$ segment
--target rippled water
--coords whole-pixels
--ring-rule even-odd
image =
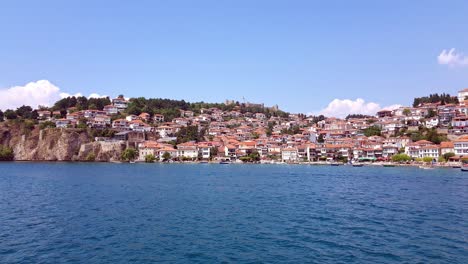
[[[394,168],[258,165],[233,165],[97,164],[43,163],[0,163],[0,263],[138,263],[157,262],[180,263],[450,263],[468,263],[468,174],[455,169],[421,170],[417,168]]]

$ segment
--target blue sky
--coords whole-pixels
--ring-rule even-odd
[[[323,110],[333,99],[349,99],[353,102],[358,98],[384,106],[395,104],[410,105],[413,97],[436,92],[448,92],[452,94],[468,86],[468,63],[440,64],[437,58],[443,50],[456,49],[457,54],[468,53],[468,1],[299,1],[201,1],[3,1],[0,10],[0,86],[3,90],[39,80],[48,80],[62,92],[87,94],[94,93],[114,96],[121,93],[129,97],[142,96],[216,102],[233,99],[276,104],[287,111],[308,113]],[[14,101],[4,96],[3,104]]]

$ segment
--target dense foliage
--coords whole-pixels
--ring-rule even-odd
[[[138,152],[133,148],[127,148],[122,152],[121,157],[121,159],[124,161],[131,161],[135,160],[138,154]]]
[[[157,159],[156,158],[153,154],[149,154],[145,156],[145,162],[148,163],[155,163],[153,162]]]
[[[447,136],[442,134],[437,133],[437,129],[433,128],[429,129],[424,127],[420,127],[418,131],[407,132],[407,134],[406,135],[410,137],[412,141],[417,142],[415,141],[424,140],[431,141],[432,143],[439,144],[444,141],[448,141]]]
[[[424,160],[422,161],[428,163],[433,161],[434,158],[430,157],[425,157],[421,160]]]
[[[434,94],[430,94],[429,96],[421,97],[414,98],[413,105],[413,107],[416,107],[424,103],[436,103],[440,102],[442,105],[447,104],[459,104],[458,99],[456,96],[452,96],[449,94],[442,93],[440,95],[436,93]]]
[[[392,157],[392,161],[397,162],[403,162],[410,161],[411,159],[411,157],[406,154],[405,154],[401,153],[403,154],[397,154],[393,156]]]
[[[190,110],[197,114],[201,112],[201,109],[217,108],[223,111],[227,111],[238,110],[242,113],[250,112],[253,113],[264,113],[267,117],[274,116],[287,117],[289,114],[280,110],[276,111],[273,111],[268,108],[257,106],[248,106],[238,103],[234,104],[210,103],[200,102],[190,103],[183,100],[176,100],[157,98],[153,98],[147,99],[143,97],[129,99],[131,100],[126,111],[129,114],[133,114],[138,115],[143,112],[149,113],[150,115],[159,114],[165,115],[165,121],[171,121],[172,119],[180,116],[180,110]]]
[[[443,157],[445,161],[449,161],[450,158],[455,156],[455,153],[451,152],[447,152],[449,153],[445,153],[443,156]]]
[[[171,157],[170,153],[166,152],[164,153],[163,153],[162,157],[163,161],[167,161],[171,159]]]
[[[14,157],[13,149],[7,146],[1,145],[0,146],[0,161],[11,161],[15,158]]]
[[[284,129],[280,132],[283,134],[288,134],[290,135],[299,134],[301,133],[300,128],[299,126],[293,126],[287,129]]]
[[[4,112],[4,118],[8,119],[9,120],[17,119],[18,115],[17,114],[14,110],[8,109]]]
[[[177,139],[176,143],[178,144],[187,142],[192,141],[199,142],[204,140],[204,138],[206,130],[203,128],[199,130],[199,126],[188,126],[186,127],[182,127],[176,134]]]
[[[56,126],[56,124],[54,122],[50,121],[43,121],[45,122],[41,122],[39,125],[40,129],[51,128],[57,127]]]
[[[89,98],[89,99],[83,96],[77,97],[71,96],[73,97],[70,97],[64,98],[56,102],[52,108],[52,110],[57,111],[66,111],[68,108],[75,107],[79,110],[85,110],[89,109],[98,110],[103,110],[104,106],[111,104],[109,97],[99,98]]]
[[[312,118],[312,123],[317,123],[321,121],[326,119],[327,118],[323,115],[320,115],[316,116],[311,116],[308,118]]]
[[[368,137],[373,136],[380,136],[381,134],[381,129],[379,127],[375,126],[370,126],[372,127],[369,127],[363,130],[364,135]]]
[[[246,156],[240,157],[240,160],[244,162],[256,162],[260,161],[260,153],[259,155],[258,151],[253,151],[253,152]]]

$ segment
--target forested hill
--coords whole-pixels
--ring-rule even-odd
[[[457,97],[456,96],[452,96],[449,94],[441,93],[443,94],[434,93],[436,94],[430,94],[429,96],[421,97],[414,98],[413,105],[413,107],[417,107],[425,103],[436,103],[440,102],[442,105],[447,104],[458,104],[459,102]]]
[[[237,110],[243,113],[247,112],[258,113],[264,113],[267,117],[276,116],[287,117],[289,114],[280,110],[274,110],[268,107],[254,106],[248,106],[242,103],[236,102],[232,104],[199,102],[191,103],[184,100],[177,100],[157,98],[149,98],[140,97],[129,99],[128,107],[125,112],[127,114],[133,114],[137,115],[143,112],[149,113],[151,115],[156,114],[160,114],[164,115],[166,120],[170,120],[181,115],[179,110],[189,110],[199,114],[201,109],[217,108],[226,111]],[[71,107],[75,107],[79,110],[93,109],[102,110],[105,105],[111,104],[111,100],[108,98],[89,98],[83,97],[70,97],[64,98],[56,102],[52,108],[54,110],[64,112]]]

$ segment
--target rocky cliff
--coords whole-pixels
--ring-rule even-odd
[[[118,142],[91,142],[93,141],[87,130],[83,129],[70,129],[52,128],[40,129],[36,126],[35,128],[29,129],[24,128],[21,124],[4,123],[0,125],[0,144],[7,145],[13,149],[15,160],[22,161],[73,161],[86,160],[92,157],[97,161],[107,161],[118,160],[123,149],[125,149],[125,144]]]

